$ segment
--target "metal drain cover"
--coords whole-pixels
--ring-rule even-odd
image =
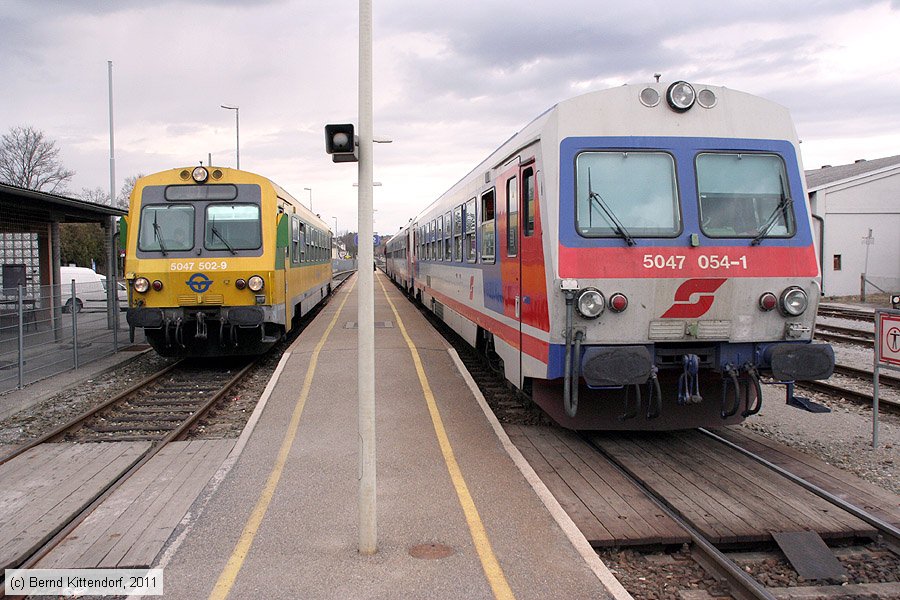
[[[374,321],[374,328],[378,329],[393,328],[394,326],[393,321]],[[353,321],[349,321],[344,324],[344,329],[358,329],[358,322]]]
[[[414,558],[431,560],[438,559],[442,559],[452,555],[456,552],[452,547],[438,543],[426,543],[414,546],[409,549],[409,555]]]

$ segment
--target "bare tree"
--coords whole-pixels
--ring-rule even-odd
[[[10,132],[0,137],[0,179],[10,184],[34,190],[50,192],[63,192],[66,185],[74,175],[74,171],[66,170],[60,163],[58,159],[59,150],[54,141],[45,138],[44,133],[30,126],[22,127],[11,127]]]
[[[82,188],[82,191],[80,195],[80,199],[97,204],[105,205],[109,205],[109,197],[108,193],[99,187],[91,189],[87,188]]]
[[[133,190],[138,179],[145,176],[142,172],[128,177],[124,181],[116,200],[116,207],[125,209],[129,209],[130,201],[130,197]]]

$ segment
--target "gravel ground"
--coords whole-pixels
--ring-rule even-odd
[[[882,413],[879,417],[879,446],[872,448],[872,412],[869,408],[816,394],[798,391],[798,395],[806,396],[832,409],[831,413],[812,414],[786,405],[782,386],[774,388],[767,386],[764,390],[764,404],[760,413],[744,422],[743,427],[815,456],[834,466],[852,473],[887,490],[900,494],[900,416]]]

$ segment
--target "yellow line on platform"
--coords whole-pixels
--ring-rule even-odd
[[[320,353],[330,334],[338,320],[343,308],[355,285],[354,281],[312,353],[302,389],[296,404],[275,463],[257,503],[248,520],[236,545],[214,588],[209,597],[210,600],[224,600],[229,594],[249,552],[261,523],[266,513],[282,474],[296,435],[302,413],[309,394]]]
[[[401,318],[394,304],[389,297],[380,276],[379,283],[394,315],[401,333],[411,353],[420,383],[431,417],[440,448],[466,519],[473,541],[484,571],[496,599],[515,599],[503,571],[495,555],[482,521],[457,462],[432,391],[416,348],[408,334]]]

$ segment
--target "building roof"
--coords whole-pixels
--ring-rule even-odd
[[[0,182],[0,212],[3,216],[1,224],[6,225],[13,220],[21,222],[47,222],[51,221],[68,222],[99,222],[111,216],[125,216],[127,211],[117,208],[55,194],[33,190]]]
[[[808,190],[811,192],[835,183],[855,178],[877,171],[895,166],[900,166],[900,155],[870,160],[859,160],[851,164],[834,166],[828,165],[815,169],[805,171]]]

